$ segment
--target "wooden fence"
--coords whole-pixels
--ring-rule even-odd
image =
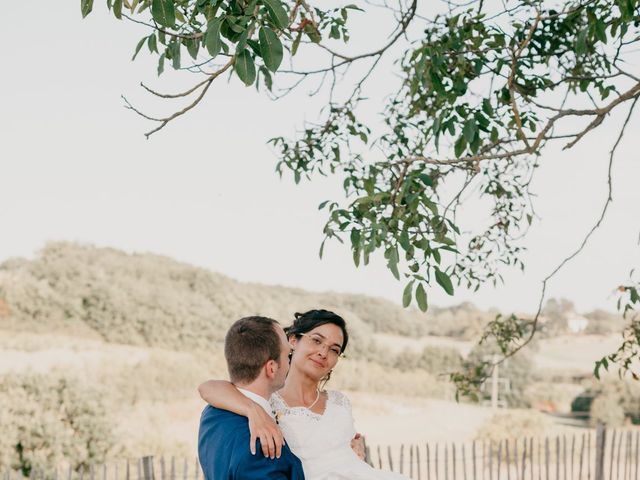
[[[609,431],[600,426],[595,432],[586,432],[580,435],[505,440],[498,442],[477,441],[469,443],[436,443],[421,445],[403,445],[398,449],[375,447],[366,447],[366,461],[374,467],[401,473],[411,479],[426,480],[640,480],[640,429],[616,430]]]
[[[594,432],[586,432],[580,435],[505,440],[498,442],[434,443],[419,445],[403,445],[398,448],[371,446],[366,447],[368,463],[376,468],[402,473],[410,479],[425,480],[640,480],[640,429],[608,430],[600,427]],[[53,471],[41,471],[32,469],[28,478],[32,480],[204,480],[198,461],[169,458],[143,457],[145,458],[77,469],[59,468]],[[0,480],[24,480],[21,472],[7,471],[0,475]]]

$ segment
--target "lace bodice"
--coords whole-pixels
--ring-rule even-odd
[[[324,412],[320,414],[311,411],[305,407],[289,407],[279,393],[272,394],[270,403],[289,447],[302,462],[306,480],[407,480],[406,477],[373,469],[358,458],[351,448],[350,443],[356,432],[355,430],[350,400],[342,393],[337,391],[328,391],[326,404]]]

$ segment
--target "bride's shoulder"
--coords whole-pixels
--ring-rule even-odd
[[[327,390],[328,399],[333,403],[338,405],[342,405],[350,407],[351,403],[348,397],[342,392],[335,390]]]

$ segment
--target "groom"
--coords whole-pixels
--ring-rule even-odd
[[[299,459],[295,457],[286,444],[282,448],[281,457],[273,459],[263,456],[261,447],[256,449],[257,453],[252,455],[249,449],[250,435],[247,418],[225,410],[218,409],[208,405],[201,415],[198,448],[200,461],[206,480],[304,480],[303,470]],[[268,400],[270,395],[283,387],[289,367],[289,355],[291,348],[282,327],[274,320],[265,317],[253,316],[240,319],[232,325],[225,338],[225,355],[231,382],[246,396],[262,406],[269,415],[273,416]]]

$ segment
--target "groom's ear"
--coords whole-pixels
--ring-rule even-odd
[[[270,360],[264,365],[266,376],[267,374],[267,378],[272,379],[275,375],[278,370],[279,366],[275,360]]]

